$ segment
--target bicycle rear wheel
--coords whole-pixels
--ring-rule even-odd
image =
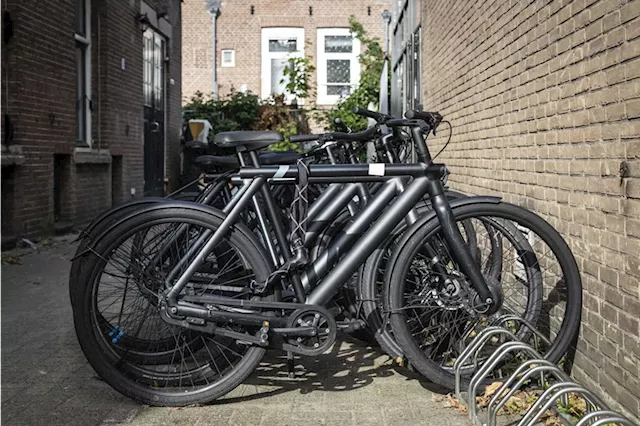
[[[120,224],[94,245],[81,272],[81,278],[86,284],[78,291],[74,316],[76,331],[82,350],[96,372],[113,388],[140,403],[163,406],[179,406],[197,403],[205,403],[224,395],[240,384],[256,368],[266,349],[217,335],[207,334],[165,322],[160,314],[163,296],[170,287],[165,285],[168,273],[206,230],[215,231],[222,221],[221,214],[207,214],[201,206],[193,208],[170,206],[144,212]],[[253,297],[248,287],[250,280],[265,281],[270,271],[267,260],[259,243],[243,225],[238,224],[218,247],[225,247],[224,253],[215,250],[207,255],[208,271],[201,269],[182,293],[192,295],[213,294],[219,296],[249,299]],[[258,327],[218,324],[221,328],[252,335],[258,332]],[[171,231],[184,232],[179,238],[172,238]],[[159,249],[164,250],[163,255],[158,257]],[[174,255],[166,256],[167,248]]]
[[[578,333],[581,311],[581,280],[575,260],[565,241],[547,222],[530,211],[505,203],[477,203],[453,209],[456,222],[461,230],[463,222],[476,224],[475,230],[492,229],[500,233],[502,244],[502,263],[499,269],[481,266],[485,280],[500,296],[502,305],[494,315],[485,315],[473,309],[474,290],[458,266],[456,258],[445,242],[437,219],[431,220],[422,226],[416,226],[396,249],[388,267],[387,277],[389,284],[388,301],[394,335],[414,368],[430,380],[449,389],[455,386],[453,363],[478,331],[487,326],[492,319],[504,314],[515,315],[528,321],[539,334],[534,333],[520,323],[515,322],[507,324],[519,339],[532,345],[551,362],[557,362],[566,352]],[[507,362],[494,372],[494,377],[503,377],[512,371],[516,363]],[[502,341],[496,341],[486,347],[484,353],[480,355],[479,366]],[[491,247],[490,238],[477,231],[478,247]],[[463,384],[467,384],[474,368],[464,369]],[[433,259],[437,259],[439,269],[434,267]],[[444,278],[440,273],[444,268],[447,272]],[[437,257],[430,257],[435,250]],[[492,382],[490,377],[484,384]]]

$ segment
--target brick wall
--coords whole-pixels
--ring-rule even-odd
[[[142,32],[136,17],[141,7],[140,0],[110,2],[93,0],[91,4],[92,109],[91,113],[93,146],[90,153],[76,151],[76,81],[75,0],[44,2],[33,0],[8,0],[2,2],[2,9],[10,12],[15,34],[8,44],[3,44],[2,102],[3,112],[9,114],[14,127],[13,139],[4,140],[5,129],[3,124],[3,156],[6,145],[19,149],[24,157],[24,164],[3,168],[3,187],[15,189],[3,195],[3,242],[6,235],[30,236],[51,231],[54,225],[54,164],[65,164],[60,220],[76,225],[83,224],[111,205],[113,200],[123,200],[130,197],[131,188],[135,188],[137,194],[143,194],[144,148],[142,90]],[[165,11],[174,31],[168,51],[167,81],[173,79],[174,84],[167,84],[166,123],[166,175],[170,178],[169,187],[176,187],[179,179],[181,59],[180,0],[148,0],[148,4],[158,12]],[[123,160],[117,176],[112,176],[111,156],[117,156]],[[112,187],[116,188],[118,194],[112,194]]]
[[[508,201],[531,208],[549,220],[569,242],[582,272],[584,288],[583,321],[573,373],[577,379],[636,416],[640,414],[640,341],[639,337],[640,299],[640,1],[614,0],[497,1],[423,0],[423,76],[425,109],[439,110],[454,126],[453,140],[441,158],[452,167],[451,186],[472,194],[500,194]],[[622,160],[628,163],[630,176],[621,180],[619,170]],[[441,148],[442,137],[433,143],[434,150]]]
[[[305,47],[305,55],[315,57],[317,54],[317,28],[348,28],[349,15],[354,15],[370,34],[379,37],[383,43],[384,30],[381,14],[384,9],[391,9],[390,2],[383,0],[354,0],[347,2],[336,0],[314,0],[310,1],[294,0],[285,2],[276,0],[263,0],[251,3],[232,1],[223,1],[217,23],[217,62],[219,94],[224,95],[233,87],[238,91],[245,83],[249,91],[261,94],[261,29],[269,27],[303,27],[305,31],[304,37],[309,42]],[[187,101],[197,90],[209,95],[212,90],[212,32],[211,15],[206,9],[204,0],[185,0],[184,6],[183,51],[183,101]],[[220,67],[220,52],[224,49],[235,49],[235,67],[227,68]],[[313,7],[313,14],[309,16],[309,7]],[[252,4],[254,8],[254,15],[250,14]],[[316,81],[315,74],[311,80]]]

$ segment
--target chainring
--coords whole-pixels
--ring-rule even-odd
[[[287,325],[288,328],[308,327],[315,327],[317,332],[315,336],[293,337],[288,340],[289,344],[296,347],[295,352],[305,355],[313,356],[322,354],[330,348],[335,341],[337,333],[337,326],[335,320],[327,310],[318,306],[310,306],[309,307],[301,308],[293,312],[289,317]]]

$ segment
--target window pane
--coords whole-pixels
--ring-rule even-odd
[[[349,95],[351,90],[351,86],[330,85],[328,86],[327,87],[327,95],[331,96],[335,96],[335,95],[343,97]]]
[[[281,94],[285,92],[286,82],[281,83],[280,81],[284,78],[284,70],[286,66],[291,66],[289,60],[285,58],[272,58],[271,61],[271,92],[269,93]]]
[[[86,8],[85,10],[86,4],[86,0],[76,0],[76,33],[86,37]]]
[[[284,38],[286,39],[269,39],[269,52],[293,52],[297,51],[297,42],[296,38],[292,39]]]
[[[158,109],[163,109],[164,105],[163,92],[163,56],[164,46],[162,41],[160,37],[156,36],[154,46],[154,106]]]
[[[224,63],[231,63],[233,58],[233,54],[232,51],[226,50],[228,51],[223,51],[222,54],[223,55],[222,59]]]
[[[151,107],[153,95],[152,94],[153,90],[152,86],[153,80],[153,42],[152,33],[149,31],[144,34],[143,59],[143,84],[144,104]]]
[[[351,36],[325,36],[325,52],[329,53],[340,52],[344,52],[348,53],[352,52],[353,46],[353,40]]]
[[[86,142],[87,117],[86,104],[86,77],[85,46],[78,43],[76,45],[76,67],[77,71],[76,88],[77,92],[76,113],[77,133],[76,137],[78,142]]]
[[[350,69],[351,67],[350,60],[327,60],[327,83],[351,83]]]

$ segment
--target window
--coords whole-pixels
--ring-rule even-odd
[[[421,73],[421,41],[420,37],[421,25],[421,0],[398,0],[393,3],[393,19],[391,24],[392,40],[392,78],[391,101],[391,113],[395,116],[402,116],[407,110],[414,109],[422,100]]]
[[[360,69],[358,58],[360,51],[360,42],[351,35],[347,28],[334,28],[332,29],[318,29],[318,60],[317,65],[318,87],[318,104],[333,104],[342,97],[348,96],[359,81]]]
[[[222,59],[221,64],[222,67],[235,67],[235,51],[233,50],[223,50],[222,49],[221,54]]]
[[[289,59],[293,57],[300,57],[304,56],[304,30],[301,28],[262,28],[262,88],[261,93],[264,98],[268,97],[273,94],[280,94],[285,93],[285,89],[286,83],[282,81],[284,77],[284,71],[285,67],[289,66]],[[292,101],[291,97],[287,95],[287,101]]]
[[[75,32],[76,48],[76,71],[77,75],[76,82],[76,140],[78,146],[91,146],[91,140],[91,56],[90,0],[76,0],[76,28]]]

